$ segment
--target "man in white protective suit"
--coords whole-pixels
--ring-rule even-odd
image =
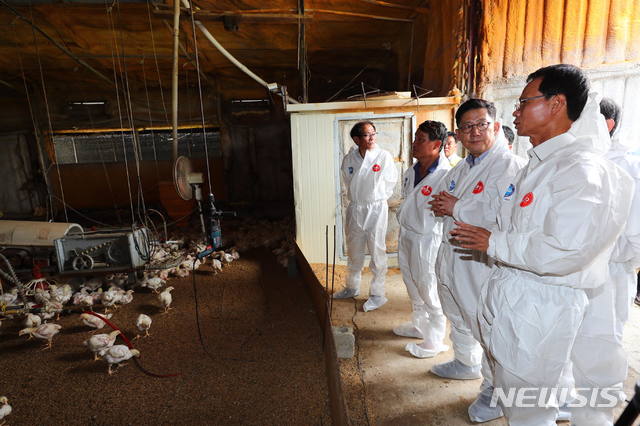
[[[406,345],[406,350],[416,357],[423,358],[432,357],[449,348],[443,344],[446,327],[446,319],[443,313],[438,294],[435,272],[435,260],[442,238],[442,221],[433,214],[428,205],[434,190],[451,167],[444,153],[443,147],[447,134],[447,127],[441,122],[427,120],[419,125],[412,144],[412,155],[418,161],[405,172],[402,183],[403,202],[397,213],[400,229],[398,245],[398,260],[403,279],[412,304],[412,321],[394,328],[394,333],[403,337],[423,338],[422,344],[410,343]]]
[[[462,247],[484,251],[497,262],[483,290],[478,312],[482,341],[493,371],[495,402],[500,404],[511,425],[555,425],[562,391],[557,389],[563,368],[571,359],[576,389],[583,403],[571,404],[573,425],[612,425],[612,407],[623,395],[619,390],[626,368],[614,346],[613,328],[615,286],[610,280],[608,265],[616,241],[623,229],[629,215],[634,183],[628,174],[604,158],[611,144],[595,93],[589,94],[589,83],[583,72],[575,66],[561,64],[542,68],[531,74],[514,111],[515,123],[519,136],[529,136],[533,147],[529,152],[529,163],[514,180],[514,192],[502,200],[497,228],[489,230],[459,222],[451,234]],[[507,398],[508,393],[526,395],[526,400]]]
[[[444,191],[439,192],[430,203],[434,212],[444,217],[443,241],[440,247],[436,263],[436,271],[438,279],[438,291],[444,312],[451,323],[450,337],[453,345],[454,360],[432,367],[431,372],[441,377],[451,379],[476,379],[484,376],[480,395],[469,408],[470,420],[477,422],[482,422],[503,416],[500,407],[490,407],[491,385],[491,375],[486,362],[481,375],[482,349],[478,341],[477,307],[481,288],[490,274],[491,266],[485,253],[461,249],[451,242],[449,232],[455,226],[453,221],[462,221],[485,227],[495,226],[497,213],[496,199],[508,195],[509,183],[524,164],[524,160],[512,154],[502,133],[501,123],[496,121],[496,109],[493,103],[480,99],[470,99],[460,105],[455,115],[458,138],[469,153],[466,158],[449,171],[442,181]]]
[[[636,269],[640,268],[640,156],[632,155],[631,152],[638,148],[639,139],[630,140],[630,138],[621,139],[617,133],[620,121],[620,108],[614,101],[608,98],[603,98],[600,103],[600,111],[605,118],[608,130],[612,140],[611,148],[606,155],[608,159],[626,171],[634,179],[635,187],[630,216],[622,234],[616,243],[610,264],[610,271],[613,282],[617,285],[616,298],[616,317],[618,321],[616,329],[616,338],[618,345],[622,345],[622,331],[624,324],[628,319],[630,307],[636,294]]]
[[[360,292],[361,274],[365,259],[365,246],[369,251],[371,258],[369,267],[373,275],[369,296],[363,307],[365,312],[377,309],[386,303],[384,284],[387,267],[386,245],[385,240],[388,221],[388,199],[392,196],[394,187],[398,179],[398,172],[391,154],[375,145],[376,129],[371,121],[363,121],[355,124],[351,130],[350,135],[356,145],[344,157],[341,168],[342,181],[347,190],[348,205],[346,215],[345,226],[348,255],[348,275],[345,289],[333,295],[335,299],[356,297]]]

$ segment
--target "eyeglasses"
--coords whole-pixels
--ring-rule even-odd
[[[471,133],[474,127],[475,128],[480,132],[485,132],[489,127],[491,123],[492,122],[483,121],[485,122],[481,122],[473,124],[465,124],[459,127],[459,131],[460,130],[464,133]]]
[[[543,94],[544,95],[538,95],[536,96],[519,99],[515,102],[514,107],[516,111],[520,110],[525,103],[529,101],[548,96]]]
[[[377,132],[372,132],[374,133],[362,134],[358,136],[364,138],[371,137],[375,137],[377,134]]]

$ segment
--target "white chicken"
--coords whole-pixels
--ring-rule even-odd
[[[46,302],[42,310],[41,314],[50,314],[55,315],[59,320],[60,315],[63,310],[63,305],[61,302],[53,301],[55,300],[51,300]],[[43,319],[49,319],[51,318],[47,318],[43,317]]]
[[[136,322],[136,326],[140,332],[145,332],[144,337],[150,336],[149,330],[151,326],[152,322],[152,320],[148,315],[144,314],[140,314],[137,319]],[[140,335],[139,334],[136,338],[136,339],[140,337]]]
[[[212,266],[214,273],[218,274],[217,273],[222,271],[222,263],[220,260],[213,258],[212,259]]]
[[[92,314],[84,313],[79,316],[83,324],[96,330],[103,328],[105,326],[105,322],[101,319]],[[112,314],[104,314],[103,317],[109,320],[112,316]]]
[[[0,305],[5,305],[9,306],[14,304],[17,300],[18,296],[18,292],[17,288],[13,288],[11,291],[0,294]]]
[[[231,248],[230,253],[234,260],[238,260],[240,257],[239,253],[235,248]]]
[[[117,287],[111,287],[108,291],[101,293],[101,301],[104,306],[107,312],[109,308],[114,307],[118,300],[121,295]]]
[[[70,300],[73,293],[70,284],[65,284],[59,288],[57,285],[52,284],[49,289],[51,297],[51,300],[57,302],[65,304]]]
[[[116,339],[120,332],[119,330],[115,330],[108,334],[101,334],[95,335],[84,341],[83,344],[88,347],[89,350],[94,353],[94,361],[98,359],[98,353],[114,345]]]
[[[88,290],[84,288],[79,292],[75,293],[73,296],[73,304],[76,305],[88,308],[90,309],[92,307],[93,303],[93,297],[86,291]]]
[[[23,322],[24,329],[25,328],[34,328],[40,326],[42,322],[42,320],[39,316],[34,314],[28,313]]]
[[[51,298],[51,296],[48,290],[44,290],[43,288],[36,288],[34,292],[34,300],[39,304],[44,304],[48,302]]]
[[[5,396],[1,396],[0,399],[0,426],[4,425],[5,424],[5,420],[4,420],[7,416],[11,414],[12,410],[12,408],[9,404],[8,398]]]
[[[117,301],[117,303],[121,305],[125,305],[131,303],[133,300],[133,296],[134,290],[127,290],[127,291],[121,294]]]
[[[52,340],[55,335],[59,333],[60,329],[62,328],[61,325],[53,323],[46,323],[36,327],[20,329],[19,336],[21,336],[28,333],[31,338],[32,336],[41,340],[46,340],[47,343],[43,349],[50,349],[52,346]]]
[[[120,367],[120,363],[130,359],[135,356],[136,357],[140,355],[139,351],[135,349],[130,349],[125,345],[115,345],[108,348],[104,349],[99,352],[100,357],[106,361],[109,365],[108,373],[110,376],[113,372],[112,367],[114,364]]]
[[[158,295],[158,299],[164,309],[164,312],[167,313],[171,308],[170,306],[172,302],[172,297],[171,292],[174,288],[173,286],[169,286]]]
[[[101,287],[103,283],[101,279],[99,278],[91,278],[83,283],[83,287],[87,288],[92,291],[94,291]]]
[[[157,293],[160,288],[166,283],[165,279],[164,279],[160,277],[154,277],[143,280],[141,283],[141,287],[146,287],[150,289],[155,293]]]

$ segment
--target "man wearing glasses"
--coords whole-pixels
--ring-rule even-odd
[[[629,175],[603,157],[611,145],[605,121],[601,114],[595,93],[589,93],[589,83],[583,72],[575,66],[561,64],[542,68],[531,74],[513,113],[518,135],[529,137],[533,147],[528,153],[530,163],[516,176],[512,197],[502,201],[497,228],[486,229],[462,223],[450,233],[462,247],[485,252],[497,262],[483,290],[478,312],[482,342],[494,373],[494,386],[505,392],[527,390],[527,397],[538,402],[527,406],[501,403],[510,425],[555,425],[563,389],[556,390],[567,361],[572,359],[576,390],[585,403],[572,410],[572,423],[578,425],[612,425],[612,406],[625,395],[619,391],[626,375],[625,355],[615,343],[615,291],[607,267],[614,245],[628,218],[634,185]]]
[[[371,258],[369,266],[373,275],[368,299],[363,306],[365,312],[377,309],[386,303],[384,284],[387,268],[386,245],[385,241],[388,219],[388,207],[387,200],[392,196],[394,187],[398,179],[398,171],[390,153],[377,147],[375,140],[376,134],[375,125],[369,121],[363,121],[355,124],[351,130],[350,135],[355,144],[344,158],[341,167],[342,181],[347,190],[348,205],[346,215],[345,226],[348,254],[348,275],[345,289],[332,295],[336,299],[356,297],[360,292],[361,274],[365,259],[365,246],[369,251]]]
[[[503,416],[500,407],[489,407],[492,392],[490,372],[486,364],[481,373],[482,349],[479,343],[479,328],[477,324],[477,307],[481,287],[490,274],[491,266],[485,253],[473,250],[463,250],[452,241],[449,233],[455,226],[455,221],[462,221],[485,227],[494,226],[497,214],[496,199],[511,196],[509,186],[518,171],[524,164],[524,160],[512,154],[502,133],[501,124],[495,121],[496,109],[493,103],[480,99],[470,99],[463,103],[456,112],[457,136],[469,154],[442,179],[443,191],[434,196],[431,206],[435,214],[444,217],[443,239],[436,262],[436,271],[438,278],[438,290],[444,312],[451,323],[451,337],[454,353],[454,360],[433,366],[431,372],[441,377],[451,379],[476,379],[484,376],[480,397],[469,407],[469,416],[474,421],[486,421]]]

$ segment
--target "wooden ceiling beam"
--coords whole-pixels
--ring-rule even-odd
[[[358,1],[379,6],[387,7],[396,8],[402,9],[424,14],[429,13],[429,8],[425,7],[417,6],[418,7],[409,6],[377,0],[358,0]]]

